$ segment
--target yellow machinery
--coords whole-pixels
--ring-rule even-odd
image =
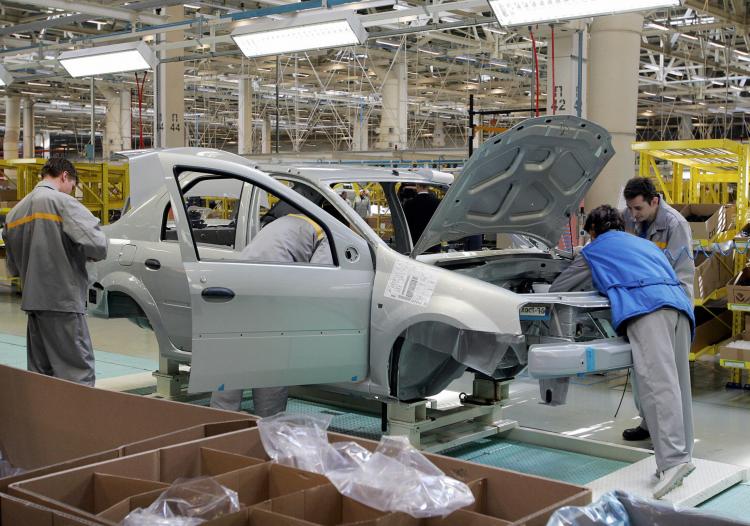
[[[693,240],[696,248],[708,251],[716,249],[720,244],[730,242],[735,250],[733,274],[740,272],[745,265],[748,242],[733,239],[747,222],[750,145],[723,139],[711,140],[695,140],[634,143],[631,148],[639,154],[639,176],[652,178],[669,203],[704,204],[736,204],[736,218],[733,226],[711,239]],[[750,362],[741,363],[720,361],[721,365],[732,369],[730,385],[741,386],[742,369],[750,369]],[[736,336],[742,332],[742,311],[750,311],[750,305],[729,305],[728,309],[734,310],[732,332]],[[696,301],[696,306],[703,307],[707,301],[724,298],[727,290],[722,287],[708,298]],[[691,361],[704,354],[715,354],[718,346],[713,345],[691,354]]]
[[[78,176],[78,185],[75,196],[95,215],[101,219],[102,224],[109,224],[113,211],[122,210],[129,192],[128,164],[124,163],[74,163]],[[39,176],[46,159],[16,159],[14,160],[0,160],[0,167],[5,173],[8,178],[15,181],[17,188],[17,199],[20,200],[32,190],[40,180]]]

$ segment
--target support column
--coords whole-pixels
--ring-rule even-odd
[[[637,111],[638,77],[640,46],[643,16],[636,13],[596,18],[592,25],[589,52],[589,73],[588,118],[609,131],[616,154],[608,163],[587,195],[585,203],[587,211],[604,203],[615,205],[619,203],[625,182],[635,175],[635,156],[630,147],[635,138]]]
[[[42,147],[42,157],[48,160],[51,156],[51,137],[49,131],[45,131],[41,134],[41,138],[40,143]]]
[[[252,154],[253,109],[252,106],[252,82],[250,78],[244,77],[240,79],[239,88],[238,127],[238,155],[248,155]]]
[[[408,144],[407,139],[408,113],[407,65],[404,59],[405,55],[402,51],[389,73],[382,90],[382,104],[380,125],[378,129],[378,140],[376,144],[376,148],[389,150],[406,148]]]
[[[18,147],[20,127],[20,98],[16,96],[5,96],[6,111],[5,118],[5,130],[3,142],[3,147],[4,159],[18,159]]]
[[[587,116],[587,81],[588,63],[587,65],[589,35],[585,24],[581,23],[577,30],[556,28],[555,33],[555,85],[553,89],[551,73],[547,75],[547,115],[553,115],[553,99],[552,95],[554,92],[556,107],[555,114]],[[551,70],[551,46],[547,47],[549,55],[547,63]],[[581,93],[580,110],[577,106],[579,88]],[[581,57],[581,61],[579,65],[579,52]]]
[[[131,90],[123,88],[120,92],[120,133],[121,141],[120,148],[123,150],[132,150],[132,125]]]
[[[23,107],[23,158],[34,158],[35,154],[35,150],[34,146],[35,142],[34,119],[33,103],[30,98],[24,98]]]
[[[121,121],[122,116],[121,107],[121,98],[120,94],[109,88],[103,87],[99,89],[105,97],[105,106],[106,110],[105,115],[104,135],[102,143],[103,153],[103,159],[105,162],[109,160],[112,153],[120,150],[122,145],[121,128],[122,128]]]
[[[157,146],[165,148],[180,147],[185,146],[184,108],[184,62],[168,62],[158,66],[159,71],[157,75],[157,95],[158,99],[157,108],[158,135]],[[184,20],[184,8],[182,4],[164,8],[169,23]],[[161,42],[170,43],[181,42],[184,38],[184,31],[174,30],[162,35]],[[179,48],[161,51],[161,60],[178,56],[183,52]]]
[[[434,148],[444,148],[446,143],[445,138],[444,125],[442,119],[436,119],[435,126],[433,131],[432,146]]]
[[[369,151],[369,145],[368,135],[369,127],[369,119],[364,108],[359,108],[356,115],[351,119],[352,127],[352,138],[351,151]]]
[[[262,154],[271,154],[271,137],[272,131],[270,119],[267,115],[263,117],[262,128],[261,132],[262,134]]]

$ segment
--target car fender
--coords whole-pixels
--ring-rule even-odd
[[[370,393],[377,394],[387,393],[389,357],[397,338],[408,328],[421,322],[432,322],[443,323],[459,329],[494,334],[514,342],[523,338],[518,309],[529,300],[517,294],[468,276],[425,264],[397,253],[389,248],[379,246],[376,250],[377,269],[373,293],[370,345]],[[407,280],[415,280],[423,285],[411,299],[394,297],[394,292],[406,287]]]
[[[166,357],[171,357],[181,361],[189,361],[191,356],[190,352],[180,350],[174,346],[168,336],[156,303],[152,296],[141,280],[129,272],[117,271],[107,274],[97,283],[104,288],[101,302],[106,308],[109,292],[119,292],[127,295],[133,299],[144,312],[150,324],[157,339],[160,355]]]

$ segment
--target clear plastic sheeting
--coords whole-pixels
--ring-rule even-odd
[[[199,477],[190,479],[179,479],[159,496],[147,509],[135,509],[122,521],[121,526],[144,526],[148,525],[169,526],[193,526],[218,517],[239,511],[240,507],[237,493],[221,485],[210,477]]]
[[[750,523],[737,521],[723,517],[715,516],[693,508],[680,509],[662,501],[649,500],[620,491],[614,491],[604,495],[591,505],[583,507],[563,507],[556,511],[548,521],[547,526],[591,526],[596,525],[619,526],[684,526],[688,524],[694,524],[704,526],[723,526],[746,525]]]
[[[449,355],[458,362],[466,366],[489,376],[493,375],[497,369],[504,369],[517,365],[521,367],[527,363],[526,348],[523,335],[512,335],[489,333],[460,329],[440,322],[422,322],[409,327],[405,334],[404,347],[417,344],[438,352]]]
[[[363,504],[381,511],[406,513],[416,518],[446,516],[458,509],[474,504],[474,497],[467,485],[455,479],[448,477],[428,460],[403,437],[383,437],[374,454],[353,442],[339,442],[330,444],[327,439],[326,431],[331,418],[317,415],[287,415],[283,413],[259,420],[258,426],[263,444],[268,455],[274,460],[282,464],[312,471],[325,475],[342,494]]]

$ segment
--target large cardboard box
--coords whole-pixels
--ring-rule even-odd
[[[679,211],[688,221],[691,231],[693,239],[711,239],[719,233],[729,230],[730,212],[725,205],[717,204],[689,204],[683,206]]]
[[[0,365],[0,449],[4,459],[26,471],[19,476],[0,478],[0,492],[13,482],[128,454],[224,432],[253,426],[255,419],[250,415],[92,388],[30,372]]]
[[[732,281],[727,284],[727,299],[728,303],[743,304],[750,303],[750,267],[745,267],[740,273],[736,275]]]
[[[695,330],[695,336],[691,345],[691,352],[696,353],[704,348],[722,341],[730,337],[732,330],[732,312],[726,311],[719,316],[711,319],[697,326]]]
[[[694,289],[694,295],[695,299],[704,299],[711,295],[714,291],[723,287],[731,280],[734,273],[734,254],[732,253],[725,255],[718,253],[713,253],[709,255],[699,254],[695,260]]]
[[[383,513],[342,497],[322,476],[269,463],[257,429],[252,428],[82,467],[13,484],[8,490],[11,495],[72,515],[110,525],[121,519],[134,508],[146,506],[156,498],[162,489],[180,477],[211,476],[224,485],[238,492],[240,502],[249,509],[205,524],[215,526],[261,524],[274,525],[344,524],[348,521],[375,526],[386,526],[467,524],[477,526],[524,524],[531,526],[544,526],[552,512],[562,506],[588,504],[591,500],[591,491],[583,487],[431,454],[426,457],[447,474],[467,483],[475,494],[477,503],[442,522],[419,521],[398,513]],[[378,443],[329,432],[330,441],[352,440],[373,451]]]

